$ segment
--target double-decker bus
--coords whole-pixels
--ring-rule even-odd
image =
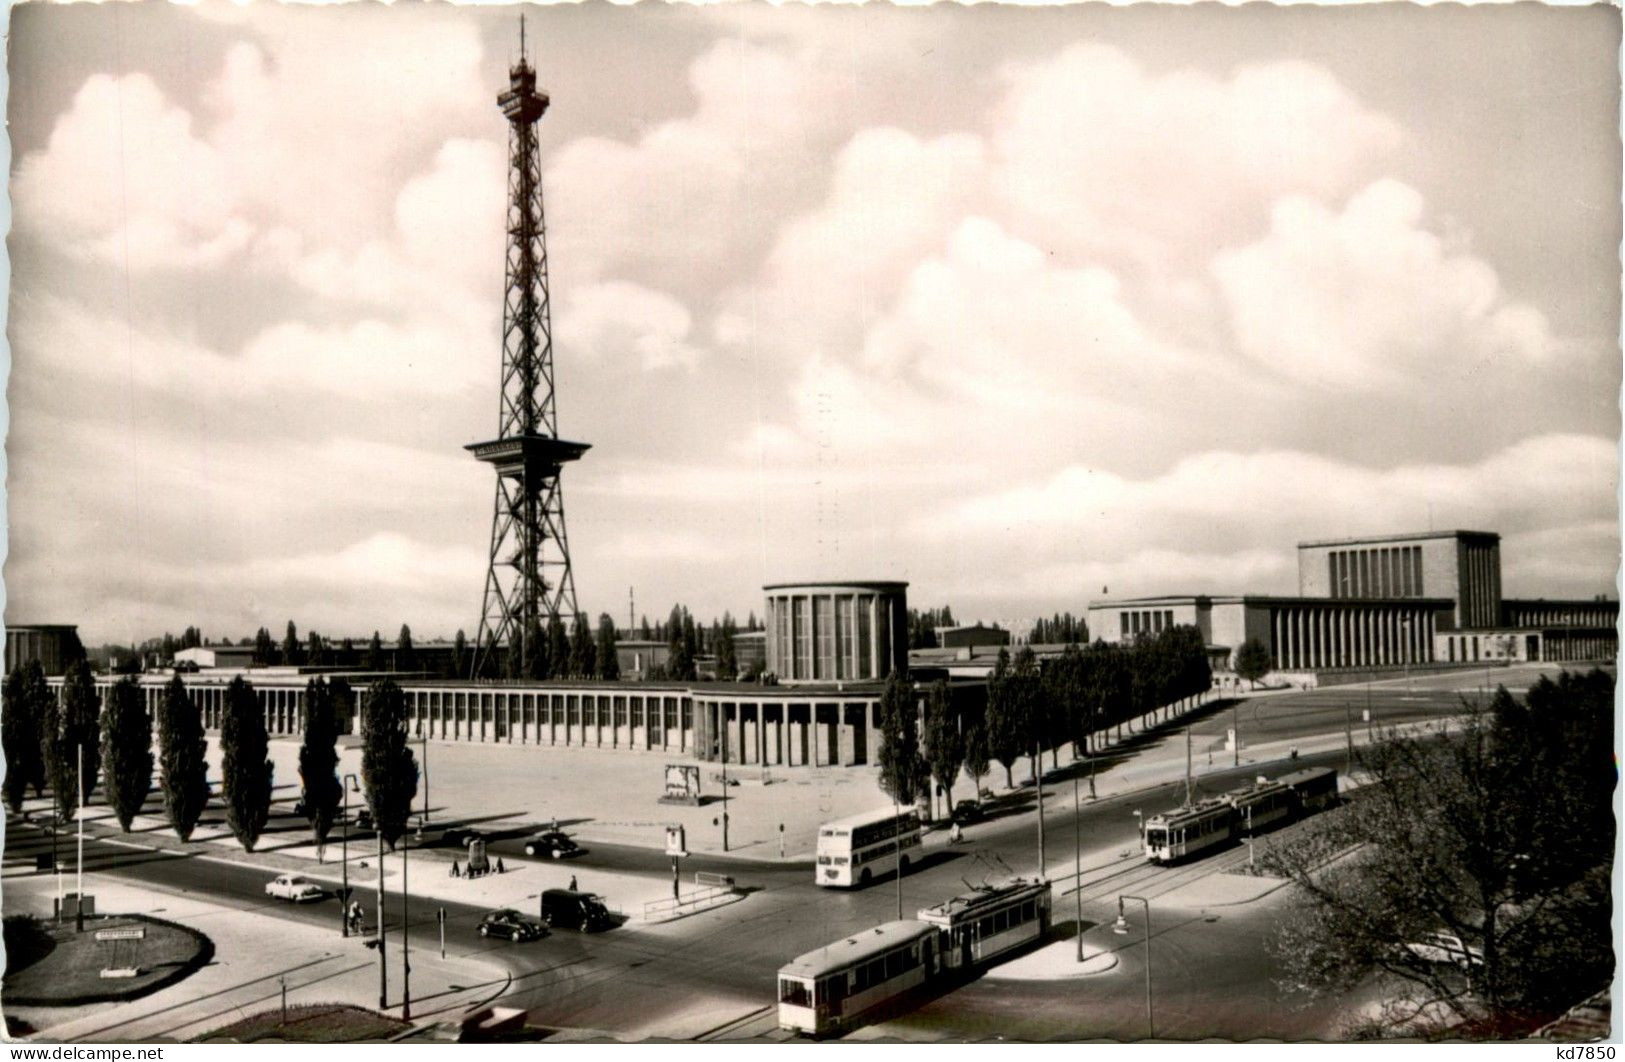
[[[820,827],[816,846],[815,883],[822,886],[867,885],[875,878],[890,872],[906,873],[910,863],[910,853],[921,845],[921,828],[917,810],[887,807],[829,822]]]
[[[1293,792],[1300,814],[1310,814],[1338,804],[1338,778],[1336,769],[1331,767],[1308,768],[1284,775],[1278,780]]]
[[[1234,808],[1224,799],[1209,799],[1151,817],[1146,823],[1144,841],[1145,851],[1150,861],[1159,863],[1175,861],[1229,841],[1232,837]]]
[[[1042,939],[1050,928],[1052,894],[1050,883],[1043,880],[1031,881],[1018,879],[1003,885],[980,888],[917,912],[919,920],[937,927],[940,935],[939,944],[944,970],[962,971],[991,962],[1013,950]]]
[[[1297,804],[1293,791],[1286,785],[1260,776],[1255,784],[1226,793],[1222,799],[1231,805],[1235,813],[1235,830],[1240,835],[1256,834],[1272,824],[1286,820],[1295,813]]]
[[[940,970],[937,927],[918,920],[893,921],[801,955],[781,968],[778,974],[779,1028],[818,1036],[850,1028],[864,1016],[933,979]]]

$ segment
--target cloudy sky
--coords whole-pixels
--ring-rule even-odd
[[[531,52],[554,103],[542,126],[560,433],[594,445],[564,484],[580,605],[625,619],[629,586],[651,618],[683,600],[702,616],[758,608],[763,581],[829,576],[909,579],[912,601],[1004,621],[1083,606],[1102,592],[1293,591],[1298,539],[1462,526],[1501,531],[1508,594],[1588,596],[1612,590],[1619,553],[1619,12],[1540,8],[818,8],[583,5],[529,9]],[[192,624],[232,638],[287,622],[339,636],[411,624],[420,639],[475,626],[490,531],[493,478],[461,448],[496,432],[507,128],[494,102],[517,50],[517,9],[204,3],[22,6],[12,11],[7,619],[79,623],[90,642],[146,636]]]

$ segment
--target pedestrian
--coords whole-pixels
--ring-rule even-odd
[[[959,844],[962,840],[962,830],[959,822],[956,821],[951,825],[950,838],[950,844]]]
[[[505,873],[505,867],[502,858],[499,856],[496,861],[496,871],[499,875]]]
[[[572,875],[570,879],[569,886],[569,891],[577,891],[578,889],[577,879],[575,875]]]
[[[450,876],[454,878],[459,878],[461,875],[460,866],[458,860],[454,859],[450,868]]]

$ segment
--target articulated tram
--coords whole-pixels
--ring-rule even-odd
[[[778,974],[779,1028],[815,1036],[848,1030],[868,1017],[921,988],[950,977],[961,976],[1044,937],[1050,927],[1051,889],[1049,882],[1017,879],[1000,886],[980,888],[919,911],[917,919],[889,922],[799,956],[781,968]]]
[[[1147,858],[1153,863],[1171,863],[1246,836],[1254,835],[1272,826],[1312,814],[1338,803],[1338,780],[1335,768],[1325,767],[1297,771],[1274,780],[1260,776],[1253,784],[1186,806],[1153,816],[1146,822],[1143,842]]]

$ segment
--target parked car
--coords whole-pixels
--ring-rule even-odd
[[[544,854],[556,859],[579,854],[582,850],[578,844],[562,831],[550,830],[538,832],[527,838],[524,845],[524,850],[527,856],[535,857]]]
[[[465,848],[473,841],[484,839],[484,835],[477,829],[467,826],[455,826],[444,831],[442,838],[443,842],[454,847]]]
[[[267,896],[286,900],[297,903],[321,900],[326,894],[323,888],[301,875],[293,874],[282,874],[265,885],[265,892]]]
[[[583,932],[590,932],[611,927],[613,923],[607,909],[600,898],[595,894],[564,889],[549,889],[542,892],[541,903],[542,914],[546,925],[555,928],[575,928]]]
[[[1423,962],[1452,964],[1464,968],[1483,964],[1484,959],[1482,949],[1465,943],[1456,935],[1443,932],[1434,932],[1424,935],[1420,940],[1403,945],[1406,951]]]
[[[515,942],[522,942],[541,938],[548,932],[541,923],[524,917],[515,909],[498,909],[488,913],[479,924],[478,931],[482,937],[505,937]]]
[[[373,827],[373,821],[370,809],[364,808],[357,812],[355,819],[355,824],[358,829],[365,830],[371,830]]]
[[[981,820],[984,816],[984,811],[980,802],[975,800],[961,800],[956,804],[951,817],[952,821],[963,823],[973,823]]]

